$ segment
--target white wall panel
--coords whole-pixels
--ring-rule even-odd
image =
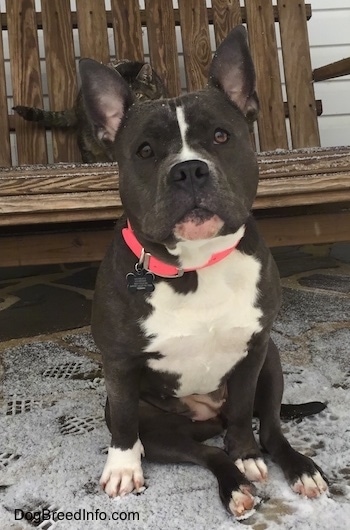
[[[338,78],[338,80],[330,81],[326,81],[315,83],[315,92],[316,98],[322,100],[323,108],[323,115],[329,115],[336,116],[349,115],[349,127],[350,125],[350,83],[342,80]]]
[[[312,8],[312,16],[308,23],[311,58],[313,69],[350,56],[350,0],[315,0],[311,2]],[[350,145],[350,75],[332,80],[315,83],[315,93],[317,98],[322,100],[323,106],[323,114],[319,119],[321,142],[322,146]]]

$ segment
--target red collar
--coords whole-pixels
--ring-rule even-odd
[[[238,243],[234,246],[219,252],[213,254],[205,264],[199,267],[182,269],[164,262],[153,256],[144,249],[137,239],[130,225],[129,221],[127,221],[128,225],[122,229],[122,234],[125,242],[139,260],[138,266],[143,268],[150,272],[154,273],[155,275],[167,278],[174,278],[182,276],[184,273],[204,268],[212,265],[222,260],[232,252],[236,247]]]

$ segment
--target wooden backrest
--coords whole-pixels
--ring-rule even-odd
[[[106,63],[115,57],[149,61],[166,83],[170,96],[178,96],[183,89],[194,90],[205,86],[213,49],[219,44],[232,27],[241,23],[247,24],[250,46],[257,72],[257,89],[261,106],[256,135],[257,146],[260,151],[288,148],[319,146],[317,115],[321,107],[314,96],[306,20],[311,16],[311,8],[301,0],[278,0],[275,6],[271,0],[245,0],[243,7],[238,0],[211,0],[211,7],[207,7],[207,0],[178,0],[178,8],[174,9],[172,0],[145,0],[145,8],[139,9],[139,0],[110,0],[111,10],[105,10],[105,0],[76,0],[76,10],[71,11],[70,0],[41,0],[41,12],[35,11],[35,0],[6,0],[6,13],[0,14],[4,43],[8,42],[9,58],[5,54],[0,38],[0,118],[3,125],[3,135],[0,147],[0,166],[67,161],[80,161],[74,135],[64,131],[52,130],[52,138],[47,131],[8,112],[8,104],[34,106],[43,108],[47,91],[50,109],[59,111],[73,106],[77,92],[77,58],[84,55]],[[181,32],[181,44],[179,49],[179,27]],[[5,83],[5,73],[10,70]],[[283,49],[279,53],[279,41]]]

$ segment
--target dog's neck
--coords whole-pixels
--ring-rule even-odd
[[[144,268],[149,271],[159,276],[169,278],[182,276],[184,272],[192,271],[211,266],[221,261],[235,250],[245,231],[244,224],[239,230],[232,234],[223,235],[208,239],[190,241],[188,240],[178,241],[174,248],[170,248],[166,247],[168,253],[176,257],[179,264],[178,266],[172,265],[165,261],[162,261],[147,251],[138,240],[131,227],[129,221],[127,226],[121,231],[125,242],[138,259],[138,267]]]
[[[167,251],[178,259],[180,266],[185,269],[198,269],[204,266],[210,259],[214,255],[222,252],[226,249],[235,248],[244,235],[245,231],[245,225],[243,225],[234,233],[223,235],[208,239],[190,240],[181,240],[176,243],[175,247],[171,248],[167,247]]]

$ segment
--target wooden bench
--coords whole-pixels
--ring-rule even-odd
[[[145,0],[145,9],[139,9],[138,0],[111,0],[111,10],[106,12],[104,0],[76,0],[76,11],[70,11],[70,0],[41,0],[42,12],[35,12],[35,0],[8,0],[6,13],[1,13],[2,35],[8,39],[14,104],[44,107],[43,82],[46,78],[50,109],[59,110],[73,106],[77,90],[75,41],[79,41],[80,55],[106,62],[115,57],[141,60],[149,56],[152,65],[166,83],[170,97],[179,95],[185,84],[188,91],[205,86],[212,53],[210,39],[212,34],[217,46],[232,27],[242,22],[247,24],[250,45],[257,72],[257,86],[261,107],[254,136],[260,168],[260,183],[254,209],[264,236],[270,246],[350,240],[350,149],[346,147],[321,149],[317,119],[322,110],[322,103],[314,99],[313,80],[350,73],[349,60],[312,72],[307,31],[307,20],[311,15],[311,7],[300,0],[278,0],[275,6],[268,0],[245,0],[245,6],[241,8],[239,0],[213,0],[207,9],[205,0],[179,0],[179,7],[174,10],[172,0]],[[0,266],[100,260],[110,239],[114,221],[122,212],[118,190],[118,168],[116,164],[79,165],[79,155],[73,135],[57,130],[49,132],[8,112],[8,91],[4,72],[8,66],[0,38],[0,119],[4,127],[0,147]],[[282,51],[282,65],[278,57],[276,29],[280,31]],[[178,54],[176,36],[181,31],[182,52]],[[281,82],[282,72],[287,95],[284,101]],[[41,59],[39,54],[42,41],[45,52]],[[185,79],[181,84],[183,63]]]

